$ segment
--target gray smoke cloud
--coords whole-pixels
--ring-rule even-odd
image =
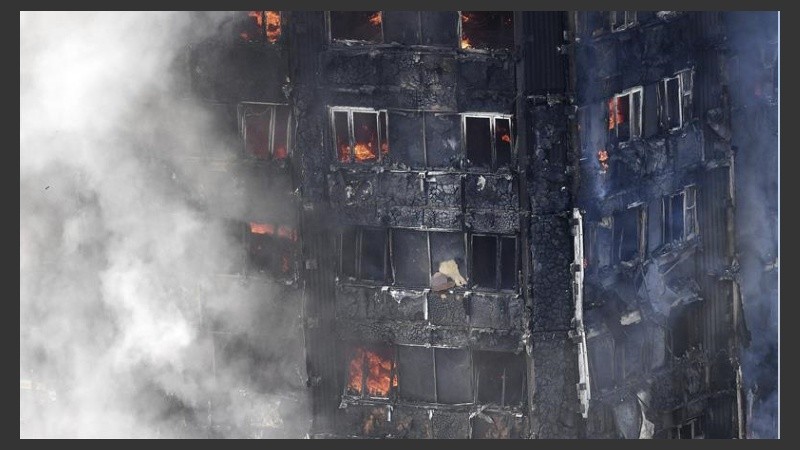
[[[215,30],[227,15],[206,15],[203,23],[188,13],[122,12],[20,12],[20,437],[303,437],[308,427],[303,348],[299,298],[285,297],[279,285],[262,281],[220,277],[242,254],[217,213],[191,196],[202,184],[206,190],[224,189],[224,180],[210,180],[186,164],[180,155],[220,146],[224,138],[213,133],[212,116],[204,105],[179,95],[177,70],[187,43]],[[246,201],[230,206],[228,211],[242,211]],[[250,339],[248,346],[236,341],[243,332]],[[224,346],[248,350],[222,353]]]

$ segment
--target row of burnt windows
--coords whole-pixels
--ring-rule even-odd
[[[447,114],[428,112],[405,112],[346,107],[330,107],[329,112],[336,161],[348,164],[383,164],[390,160],[412,167],[453,167],[459,165],[459,155],[466,155],[469,166],[488,170],[511,166],[514,158],[512,133],[513,119],[510,115],[487,113]],[[239,103],[238,110],[239,131],[244,142],[245,153],[250,157],[261,160],[285,160],[291,154],[293,121],[288,105],[261,103]],[[390,135],[392,145],[396,145],[396,152],[390,158]]]
[[[628,89],[616,95],[608,101],[608,129],[618,142],[626,142],[643,137],[648,137],[659,131],[670,131],[680,129],[692,116],[692,100],[693,72],[690,68],[678,72],[674,75],[663,79],[657,83],[645,87],[639,86]]]
[[[457,45],[462,49],[510,49],[513,45],[513,13],[509,11],[458,11],[459,20],[452,22],[453,31],[446,31],[447,23],[430,19],[426,15],[439,14],[435,12],[416,12],[416,28],[428,34],[422,41],[430,45]],[[384,11],[328,11],[326,15],[330,42],[376,44],[385,43]],[[245,42],[266,43],[274,44],[280,41],[281,35],[282,17],[280,11],[249,11],[240,13],[238,37]],[[399,13],[397,22],[396,27],[407,27],[410,23],[406,13],[401,21]]]
[[[452,167],[455,163],[453,155],[465,154],[470,167],[493,169],[511,166],[514,154],[512,134],[513,118],[509,115],[486,113],[440,114],[429,112],[406,112],[347,107],[330,107],[330,118],[336,159],[341,163],[380,163],[389,158],[390,146],[397,145],[397,154],[392,160],[413,167]],[[456,129],[460,120],[460,134]],[[456,148],[460,140],[461,148]]]
[[[608,31],[617,32],[631,28],[637,25],[641,22],[647,22],[655,16],[661,16],[661,17],[680,14],[676,11],[575,11],[575,24],[577,32],[582,35],[586,34],[593,37],[598,36]]]
[[[514,235],[497,235],[400,229],[354,227],[340,233],[340,275],[354,280],[408,287],[427,287],[440,288],[444,283],[448,289],[455,286],[462,287],[493,290],[516,290],[518,283],[518,256],[517,241]]]
[[[374,346],[355,346],[348,349],[346,356],[346,366],[344,394],[351,397],[370,399],[398,399],[413,402],[452,404],[489,404],[504,407],[513,407],[522,405],[524,401],[526,380],[524,355],[505,352],[483,351],[436,347],[398,345],[394,346],[378,345]]]
[[[646,204],[639,204],[613,214],[588,228],[586,248],[587,264],[594,267],[602,267],[642,260],[648,250],[652,252],[665,245],[692,239],[698,232],[697,221],[696,187],[688,186],[681,191]]]

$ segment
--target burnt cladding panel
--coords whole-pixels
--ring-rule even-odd
[[[524,36],[530,36],[530,40],[526,42],[526,54],[530,56],[524,59],[527,88],[533,93],[562,92],[566,89],[567,73],[567,55],[558,55],[558,48],[564,44],[563,35],[566,25],[566,12],[555,11],[539,12],[523,13]]]
[[[415,112],[390,111],[388,119],[389,133],[389,137],[391,148],[391,156],[392,160],[413,168],[423,168],[425,165],[425,152],[423,139],[424,135],[422,128],[423,126],[423,113]]]
[[[462,155],[461,144],[461,119],[459,114],[430,113],[425,115],[425,136],[427,152],[427,162],[429,167],[436,168],[453,168],[458,167]]]

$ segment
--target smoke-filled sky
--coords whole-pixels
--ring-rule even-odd
[[[200,149],[214,149],[220,138],[209,133],[211,118],[202,105],[177,95],[175,69],[189,40],[202,38],[201,32],[212,32],[226,15],[206,17],[207,23],[197,24],[188,13],[118,12],[20,12],[20,437],[302,436],[307,429],[299,303],[268,303],[284,296],[275,285],[254,280],[208,283],[241,255],[213,211],[186,200],[203,175],[186,169],[179,155]],[[244,332],[262,357],[260,366],[252,367],[252,358],[221,357],[222,342],[234,341]],[[203,321],[214,310],[217,320],[212,327]],[[254,389],[253,371],[267,387]],[[250,425],[247,430],[233,429],[227,423]]]

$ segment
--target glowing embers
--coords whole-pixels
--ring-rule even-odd
[[[248,252],[249,270],[282,278],[290,278],[294,275],[294,271],[297,250],[296,245],[298,238],[297,229],[284,225],[277,225],[270,223],[249,222],[248,245]]]
[[[513,45],[513,13],[509,11],[462,11],[460,15],[461,21],[461,35],[460,48],[465,49],[510,49]]]
[[[356,347],[349,356],[348,373],[346,391],[348,395],[368,397],[388,398],[391,390],[397,386],[397,375],[395,371],[395,360],[393,348],[374,348]]]
[[[247,42],[261,42],[276,43],[280,39],[281,33],[281,16],[280,11],[247,11],[247,19],[243,24],[239,35],[241,39]]]
[[[336,156],[339,162],[375,163],[382,160],[389,152],[389,146],[387,132],[387,116],[386,111],[365,110],[348,108],[331,108]]]
[[[279,105],[252,103],[239,103],[238,108],[241,134],[244,140],[246,153],[252,157],[263,160],[285,160],[289,155],[289,140],[291,123],[289,107],[285,105]]]
[[[330,23],[331,39],[334,41],[355,41],[362,42],[379,43],[383,42],[382,17],[382,11],[330,11]]]
[[[597,157],[600,168],[601,173],[606,173],[609,168],[609,156],[607,150],[602,149],[597,152]]]

